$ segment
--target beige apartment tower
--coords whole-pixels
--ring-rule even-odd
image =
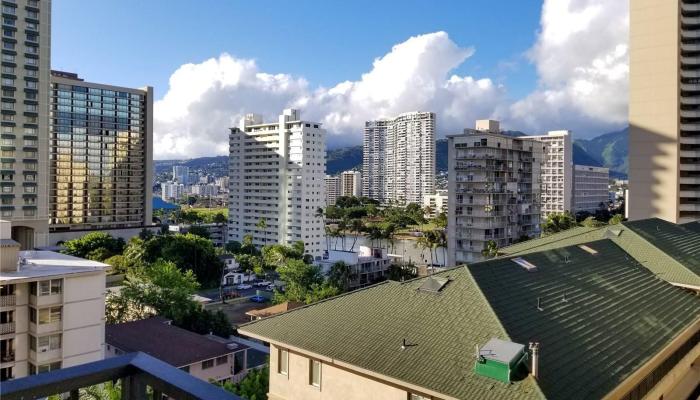
[[[73,73],[51,71],[50,106],[50,134],[49,157],[50,175],[49,194],[50,232],[104,229],[135,228],[152,225],[153,142],[153,87],[136,89],[86,82]]]
[[[630,96],[629,106],[630,140],[629,159],[630,169],[629,216],[632,220],[657,217],[676,223],[682,223],[700,219],[700,4],[691,0],[635,0],[630,3]]]
[[[48,244],[48,183],[48,93],[50,60],[51,0],[15,0],[2,2],[2,83],[0,149],[0,218],[12,222],[12,239],[20,243],[22,250]]]

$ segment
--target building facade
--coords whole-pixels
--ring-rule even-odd
[[[436,190],[435,194],[424,195],[422,205],[425,210],[430,210],[426,213],[426,217],[431,218],[435,218],[441,213],[448,213],[448,190]]]
[[[51,0],[17,0],[2,3],[2,97],[0,110],[2,130],[0,134],[0,218],[12,222],[12,237],[21,244],[23,250],[47,244],[49,211],[48,201],[49,155],[48,115],[51,21]]]
[[[341,182],[341,196],[350,196],[357,197],[361,196],[361,173],[358,171],[345,171],[340,174]]]
[[[328,206],[335,205],[337,199],[340,195],[341,191],[341,181],[339,176],[334,176],[326,175],[324,179],[325,188],[326,192],[326,201],[325,205]]]
[[[174,182],[162,182],[161,185],[161,198],[164,200],[180,200],[184,196],[185,192],[185,186],[182,184]]]
[[[543,161],[541,175],[541,198],[542,220],[546,219],[550,214],[559,214],[572,211],[573,181],[573,145],[571,132],[566,130],[551,131],[546,135],[527,137],[543,142]]]
[[[320,267],[322,273],[328,275],[336,262],[344,262],[348,267],[348,289],[352,290],[370,285],[387,279],[389,274],[389,269],[394,260],[387,253],[385,249],[363,246],[359,246],[359,251],[330,250],[327,258],[325,258],[316,264]]]
[[[700,31],[700,10],[695,2],[690,0],[637,0],[630,3],[630,37],[629,166],[630,220],[652,217],[658,217],[671,222],[682,223],[700,219],[700,72],[700,45],[696,42]]]
[[[603,209],[607,209],[609,198],[609,172],[608,168],[579,165],[574,165],[574,188],[573,213],[584,212],[594,213],[598,210]]]
[[[189,167],[185,166],[173,166],[173,181],[186,185],[190,184],[190,172]]]
[[[74,74],[52,70],[50,100],[50,183],[49,192],[50,228],[52,232],[71,230],[109,229],[148,226],[152,224],[153,140],[153,87],[136,89],[86,82]]]
[[[109,265],[49,251],[19,251],[20,244],[10,239],[10,222],[0,220],[0,380],[14,379],[103,359],[105,292],[106,271]]]
[[[363,195],[383,203],[421,203],[423,195],[435,193],[435,112],[412,112],[402,114],[394,118],[366,122],[365,127],[363,147],[363,169],[362,173]]]
[[[264,124],[260,115],[250,114],[242,119],[239,127],[231,129],[229,138],[230,148],[229,170],[230,174],[228,239],[242,242],[245,235],[252,235],[254,244],[259,246],[270,243],[291,244],[297,241],[303,241],[307,252],[315,257],[323,256],[325,235],[322,217],[317,215],[317,210],[325,205],[325,132],[320,123],[302,120],[298,110],[286,109],[276,122]]]
[[[499,134],[497,121],[477,122],[477,126],[487,130],[467,130],[461,135],[448,136],[448,222],[448,266],[480,260],[488,241],[495,241],[499,248],[512,243],[523,237],[530,237],[539,234],[540,214],[540,175],[543,156],[543,147],[537,140],[524,137],[513,137]]]

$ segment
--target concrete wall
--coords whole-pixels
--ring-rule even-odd
[[[189,373],[194,376],[205,381],[209,381],[211,380],[218,381],[230,378],[232,376],[233,368],[233,357],[230,353],[227,357],[227,362],[218,366],[214,358],[214,366],[206,369],[202,369],[202,362],[199,362],[189,365]]]
[[[278,374],[278,359],[279,353],[277,345],[270,345],[270,379],[269,400],[318,400],[325,399],[366,400],[372,399],[393,400],[404,400],[408,398],[409,391],[405,389],[363,376],[322,362],[321,371],[321,384],[320,388],[310,385],[309,380],[310,369],[309,358],[297,353],[289,352],[289,362],[288,375]]]
[[[635,0],[630,2],[630,56],[629,121],[630,125],[629,146],[630,220],[658,217],[671,222],[678,222],[679,212],[679,25],[679,1],[663,0]]]

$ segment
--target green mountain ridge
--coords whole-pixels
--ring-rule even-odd
[[[603,166],[609,168],[612,177],[626,179],[628,172],[628,146],[629,126],[622,130],[606,133],[591,139],[575,139],[573,145],[573,156],[575,164],[595,166]],[[363,145],[357,145],[327,150],[326,169],[328,174],[333,175],[348,170],[356,169],[361,170]],[[184,165],[194,169],[198,168],[220,172],[225,175],[227,168],[228,156],[218,156],[214,157],[204,157],[187,160],[155,160],[156,173],[170,170],[173,165]],[[447,139],[437,139],[436,144],[436,169],[438,173],[447,172]],[[504,133],[516,137],[526,135],[519,131],[505,131]]]

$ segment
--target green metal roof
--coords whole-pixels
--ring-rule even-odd
[[[695,222],[691,222],[680,225],[684,228],[697,233],[700,233],[700,221],[693,221]]]
[[[458,399],[585,399],[602,397],[647,361],[684,329],[699,318],[700,298],[671,286],[645,268],[608,238],[585,243],[598,253],[594,255],[574,245],[520,256],[538,267],[536,272],[530,272],[506,257],[446,271],[433,276],[449,278],[449,282],[437,293],[418,290],[428,277],[401,283],[387,282],[242,326],[239,331],[318,354]],[[540,381],[536,383],[531,377],[509,385],[473,373],[475,345],[484,346],[493,337],[526,345],[533,340],[541,343]],[[400,350],[404,338],[410,346]],[[537,309],[538,296],[542,310]]]
[[[478,375],[473,371],[476,345],[484,346],[491,338],[508,339],[503,328],[475,284],[466,268],[462,267],[434,275],[438,277],[449,277],[450,281],[437,293],[418,290],[429,277],[405,282],[386,282],[239,327],[241,334],[253,334],[347,363],[458,399],[543,399],[542,395],[532,378],[509,384]],[[409,346],[404,350],[400,350],[404,338]]]
[[[593,255],[577,246],[565,247],[521,256],[538,267],[536,272],[529,272],[508,258],[502,258],[471,265],[469,269],[512,341],[519,343],[540,342],[540,376],[538,384],[548,399],[590,399],[601,398],[668,344],[676,336],[700,317],[700,298],[671,286],[644,268],[611,240],[605,239],[585,244],[598,253]]]
[[[523,242],[507,247],[499,249],[499,253],[508,256],[521,255],[568,246],[577,245],[605,238],[611,239],[635,260],[661,278],[672,283],[700,287],[700,233],[694,232],[680,225],[675,225],[659,219],[647,219],[623,224],[593,228],[579,227],[540,238]],[[661,227],[661,232],[656,231],[657,226]]]

